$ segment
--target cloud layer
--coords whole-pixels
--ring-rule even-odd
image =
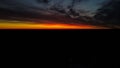
[[[49,8],[53,7],[53,6],[58,8],[61,9],[67,10],[68,6],[70,6],[72,4],[72,0],[49,0],[51,1],[47,4],[42,2],[38,2],[38,0],[0,0],[0,8],[3,8],[16,11],[33,11],[31,10],[41,11],[41,9],[49,10]],[[95,13],[97,9],[101,7],[103,3],[110,1],[108,0],[80,0],[80,3],[79,0],[76,0],[75,7],[74,5],[74,10],[81,13],[81,14],[85,15],[88,14],[86,15],[91,15]]]

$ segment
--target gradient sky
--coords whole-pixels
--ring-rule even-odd
[[[42,9],[40,8],[44,9],[47,9],[54,5],[58,5],[62,6],[62,8],[66,10],[66,6],[67,7],[72,4],[71,3],[72,0],[51,0],[49,4],[39,3],[35,0],[3,0],[1,1],[0,2],[0,8],[5,8],[14,10],[23,11],[30,11],[32,6],[32,10],[34,7],[37,11],[39,8]],[[76,10],[76,11],[81,13],[83,15],[91,15],[95,14],[96,10],[100,8],[103,4],[111,0],[83,0],[80,2],[74,3],[77,5],[74,6],[74,10]],[[38,9],[36,9],[37,7]]]

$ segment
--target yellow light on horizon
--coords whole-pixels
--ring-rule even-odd
[[[90,25],[82,25],[68,24],[54,24],[56,23],[52,24],[47,24],[43,23],[45,24],[41,24],[27,23],[0,23],[0,29],[103,29],[103,27],[94,26]]]

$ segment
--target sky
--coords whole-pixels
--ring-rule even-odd
[[[36,0],[0,0],[0,8],[4,8],[12,10],[21,11],[29,11],[33,10],[33,9],[37,11],[42,11],[38,9],[42,9],[49,10],[50,7],[55,6],[56,6],[59,8],[58,6],[56,5],[62,6],[60,8],[65,9],[63,10],[67,10],[67,7],[71,5],[71,1],[73,0],[50,0],[50,3],[47,4],[43,3],[38,3],[38,1]],[[103,4],[108,2],[111,0],[81,0],[81,2],[76,2],[74,8],[74,9],[76,12],[80,12],[82,16],[83,15],[87,15],[90,16],[95,14],[96,10],[100,8]]]
[[[70,8],[67,7],[70,7],[72,5],[72,1],[74,0],[49,0],[49,2],[48,3],[42,2],[39,1],[41,0],[0,0],[0,20],[4,19],[5,17],[5,19],[14,20],[12,19],[17,20],[23,20],[41,23],[45,23],[49,21],[52,21],[48,23],[53,23],[53,21],[58,23],[71,23],[71,24],[75,23],[80,24],[85,22],[81,22],[81,20],[87,21],[88,21],[88,17],[90,19],[94,19],[91,17],[95,17],[94,16],[98,10],[98,9],[102,8],[103,5],[107,3],[109,3],[110,0],[75,0],[74,6],[71,8],[75,11],[72,12],[72,9],[70,13]],[[96,28],[96,26],[94,27],[95,26],[90,26],[90,28],[93,27],[91,28]],[[62,11],[60,10],[64,11],[63,13],[59,11]],[[78,19],[80,19],[79,23],[78,20],[75,20]],[[5,25],[7,24],[3,24],[1,26]],[[71,19],[73,18],[77,18],[75,19]],[[15,26],[17,25],[12,24]],[[56,7],[57,10],[55,10]],[[35,27],[37,27],[36,24]],[[50,9],[53,8],[54,8],[54,9]],[[86,28],[85,25],[84,27]],[[23,23],[22,25],[24,25]],[[29,26],[31,26],[30,24]],[[12,25],[11,27],[13,27]],[[51,15],[48,15],[49,14]]]

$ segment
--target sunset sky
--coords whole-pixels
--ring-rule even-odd
[[[43,0],[0,0],[0,28],[15,28],[13,27],[19,28],[23,27],[24,28],[41,28],[61,28],[82,29],[93,29],[104,28],[102,27],[91,25],[89,25],[84,22],[79,21],[74,19],[74,14],[70,14],[69,11],[71,9],[67,8],[70,7],[72,5],[72,1],[74,0],[49,0],[49,3],[39,2]],[[96,11],[104,5],[104,4],[109,2],[111,0],[75,0],[74,6],[72,8],[76,13],[80,13],[77,15],[84,16],[93,17],[96,13]],[[63,13],[63,14],[60,12],[55,10],[51,10],[51,8],[55,8],[59,10],[63,10],[67,13]],[[8,21],[12,22],[13,21],[19,21],[19,24],[18,24],[15,22],[10,24]],[[50,24],[49,25],[47,24],[49,23],[45,21],[49,21]],[[66,16],[65,15],[65,14],[69,16],[70,16],[70,18]],[[43,26],[43,20],[45,24]],[[28,24],[28,23],[32,23],[33,24]],[[40,24],[35,24],[35,23],[39,23]],[[73,23],[72,24],[72,25],[69,24]],[[24,21],[21,21],[22,20]],[[26,24],[26,27],[25,26]]]

